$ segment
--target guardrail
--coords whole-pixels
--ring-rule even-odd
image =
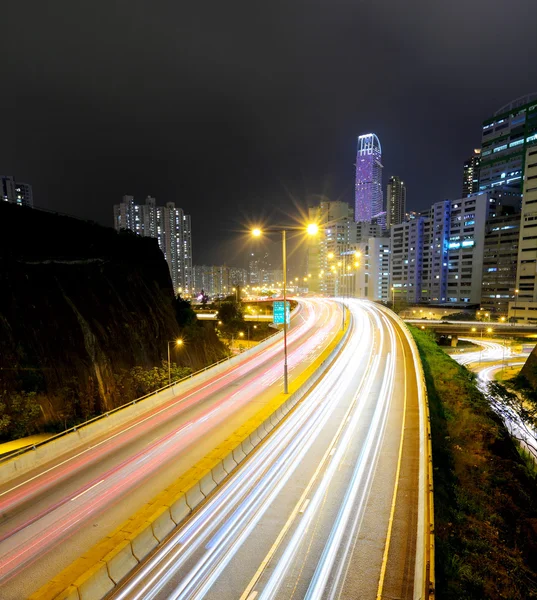
[[[140,562],[199,506],[213,490],[245,460],[271,431],[281,422],[319,381],[348,340],[352,315],[345,320],[345,327],[315,361],[293,382],[290,394],[278,393],[271,401],[216,448],[185,473],[173,484],[135,514],[130,519],[30,596],[29,600],[101,600]]]
[[[383,307],[379,307],[386,312],[399,324],[406,338],[411,350],[416,371],[419,403],[420,441],[419,477],[418,516],[418,528],[414,582],[414,600],[435,600],[435,550],[434,527],[434,496],[431,428],[429,407],[426,383],[422,364],[416,344],[404,321],[395,312]]]
[[[282,332],[278,331],[264,339],[261,343],[247,350],[239,355],[231,355],[207,366],[180,379],[176,380],[165,386],[154,391],[115,408],[60,432],[39,443],[30,445],[0,457],[0,467],[4,464],[17,458],[27,453],[35,451],[45,445],[55,441],[69,434],[74,433],[88,426],[110,417],[110,416],[139,403],[154,397],[159,394],[206,372],[222,364],[234,359],[238,356],[244,357],[259,351],[261,345],[279,336],[282,336]]]

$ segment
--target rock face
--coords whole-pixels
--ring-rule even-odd
[[[529,381],[533,388],[533,389],[537,391],[537,345],[531,353],[525,363],[521,371],[521,375],[523,375]]]
[[[84,402],[92,403],[96,413],[124,403],[115,386],[114,373],[136,366],[152,367],[167,358],[167,341],[179,336],[180,331],[175,314],[173,289],[167,265],[155,239],[139,237],[129,232],[122,233],[88,222],[0,202],[0,392],[36,391],[48,400],[41,404],[45,416],[61,409],[58,404],[75,391],[80,392]]]

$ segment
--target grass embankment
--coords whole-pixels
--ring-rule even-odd
[[[537,598],[537,482],[524,464],[506,430],[475,385],[475,376],[444,353],[427,333],[411,327],[422,359],[428,391],[431,421],[434,472],[437,598],[453,600],[474,599],[517,599]]]

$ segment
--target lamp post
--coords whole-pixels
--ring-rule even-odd
[[[517,315],[516,317],[517,311],[517,305],[518,299],[519,289],[515,289],[514,291],[515,295],[514,318],[514,322],[513,325],[516,325],[517,321]]]
[[[282,238],[282,258],[283,280],[283,284],[282,288],[284,321],[283,325],[284,339],[284,394],[288,394],[288,362],[287,339],[287,332],[288,328],[287,319],[287,255],[286,251],[287,229],[285,228],[276,228],[275,230],[281,232]],[[308,224],[305,228],[307,235],[316,235],[319,229],[316,224]],[[251,230],[251,235],[256,238],[263,236],[263,231],[259,228],[255,228]]]
[[[178,339],[170,341],[169,340],[167,344],[168,366],[168,378],[169,382],[168,385],[171,385],[171,372],[170,351],[170,345],[175,344],[177,348],[183,345],[183,341],[180,337]]]
[[[395,287],[393,286],[391,287],[392,295],[392,309],[395,313]]]

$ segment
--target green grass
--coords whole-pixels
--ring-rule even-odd
[[[431,421],[434,472],[437,598],[453,600],[503,599],[518,600],[537,597],[537,485],[502,424],[475,385],[475,376],[448,356],[426,332],[410,327],[422,359],[428,392]]]

